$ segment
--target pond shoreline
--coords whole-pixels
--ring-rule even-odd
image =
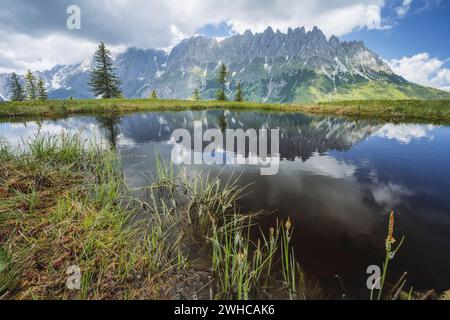
[[[7,119],[13,118],[32,117],[52,118],[86,114],[124,114],[143,111],[173,111],[219,109],[282,112],[298,112],[322,115],[335,115],[359,119],[370,119],[394,122],[424,123],[439,124],[450,124],[450,100],[387,100],[349,101],[327,102],[315,104],[269,104],[246,102],[220,101],[158,100],[142,99],[107,99],[103,100],[60,100],[38,101],[10,102],[0,104],[0,118]]]

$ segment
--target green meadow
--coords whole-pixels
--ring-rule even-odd
[[[301,112],[317,114],[337,115],[361,118],[377,119],[396,122],[406,121],[411,122],[424,122],[450,124],[450,100],[348,100],[318,103],[314,104],[269,104],[246,102],[222,101],[203,101],[148,99],[103,99],[101,100],[61,100],[39,101],[8,102],[0,104],[0,117],[58,117],[79,114],[110,113],[126,113],[144,111],[185,110],[214,109],[218,108],[263,110],[283,112]]]

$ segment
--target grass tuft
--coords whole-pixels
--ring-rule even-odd
[[[158,224],[144,225],[133,223],[131,219],[137,210],[126,194],[118,160],[114,152],[86,146],[77,136],[62,135],[55,138],[39,137],[25,142],[20,150],[14,152],[8,147],[3,147],[1,153],[4,160],[0,164],[0,220],[2,224],[0,231],[0,295],[5,295],[9,299],[110,299],[161,298],[168,269],[176,268],[179,263],[187,264],[185,260],[176,257],[178,250],[170,245],[163,226]],[[69,290],[66,285],[68,268],[74,265],[81,269],[81,290]]]

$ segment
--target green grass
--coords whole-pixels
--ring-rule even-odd
[[[76,114],[117,113],[126,113],[142,111],[165,111],[215,109],[220,108],[246,110],[263,110],[275,112],[301,112],[317,114],[336,115],[360,118],[377,119],[398,122],[404,121],[411,122],[427,122],[443,124],[450,124],[450,100],[355,100],[324,102],[316,104],[266,104],[246,102],[220,101],[157,100],[144,99],[114,99],[110,100],[61,100],[22,102],[9,102],[0,104],[0,118],[23,117],[63,117]]]
[[[38,137],[26,142],[22,150],[3,147],[0,154],[0,296],[6,299],[118,299],[165,298],[161,291],[176,280],[167,273],[171,270],[177,270],[185,261],[185,257],[180,257],[177,245],[170,245],[167,234],[167,225],[152,217],[149,221],[150,227],[135,223],[131,220],[137,209],[126,195],[117,157],[112,151],[99,149],[95,146],[84,145],[78,137],[63,135],[55,138]],[[70,265],[77,265],[81,271],[80,290],[70,290],[66,287],[67,271]]]
[[[296,88],[293,101],[299,102],[314,101],[319,102],[334,101],[357,100],[409,100],[414,99],[423,100],[450,99],[450,92],[440,90],[421,86],[411,83],[397,83],[378,81],[361,81],[353,83],[339,83],[335,86],[326,76],[319,76],[310,81],[302,84]]]
[[[358,101],[344,101],[321,103],[316,110],[307,108],[307,111],[324,114],[335,114],[339,115],[363,118],[373,118],[386,121],[401,122],[427,122],[441,124],[450,124],[450,100],[369,100],[362,100]]]
[[[275,104],[242,103],[230,101],[200,101],[178,100],[164,100],[160,99],[156,100],[148,99],[104,99],[102,100],[59,100],[39,101],[9,102],[0,104],[0,117],[39,116],[64,116],[72,114],[114,113],[126,113],[140,111],[188,110],[215,108],[253,108],[276,109],[283,108],[283,106]]]
[[[293,254],[293,249],[288,241],[280,240],[291,233],[280,230],[283,223],[276,222],[276,227],[271,230],[267,239],[263,232],[251,235],[261,213],[241,212],[235,202],[243,195],[245,188],[238,187],[235,181],[222,181],[217,177],[211,177],[207,175],[188,176],[185,170],[174,172],[172,167],[159,162],[157,179],[149,188],[151,194],[148,206],[159,216],[171,216],[174,227],[183,237],[183,242],[193,244],[193,252],[201,248],[206,251],[210,261],[212,282],[209,289],[211,299],[230,299],[237,300],[260,299],[270,297],[269,291],[279,292],[277,298],[303,299],[312,297],[319,298],[322,293],[319,289],[305,282],[303,272],[298,268],[290,273],[288,282],[279,280],[283,277],[282,259],[284,261],[284,251],[279,244],[284,243],[290,263],[300,266]]]

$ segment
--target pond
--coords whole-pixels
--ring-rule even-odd
[[[404,271],[408,271],[408,286],[423,290],[429,289],[448,290],[450,286],[450,127],[421,124],[395,124],[335,117],[313,116],[297,113],[282,113],[251,111],[208,110],[204,111],[161,112],[136,113],[119,117],[79,116],[56,120],[4,122],[0,124],[0,138],[14,145],[39,133],[54,135],[62,132],[79,133],[85,138],[109,143],[120,153],[126,181],[131,188],[149,185],[158,155],[170,161],[173,144],[172,134],[175,129],[184,128],[192,132],[194,121],[202,121],[204,128],[235,129],[275,128],[280,130],[279,152],[281,161],[278,174],[269,176],[260,175],[260,167],[252,165],[205,165],[185,166],[192,174],[209,173],[223,178],[236,177],[240,186],[248,186],[245,195],[239,204],[244,210],[264,210],[274,212],[259,219],[261,229],[266,230],[275,225],[277,219],[291,218],[294,226],[294,245],[296,254],[305,272],[315,278],[321,286],[339,294],[345,291],[348,296],[368,297],[366,268],[383,262],[388,215],[392,209],[396,214],[396,235],[399,240],[405,234],[406,240],[392,264],[391,272],[398,278]]]

